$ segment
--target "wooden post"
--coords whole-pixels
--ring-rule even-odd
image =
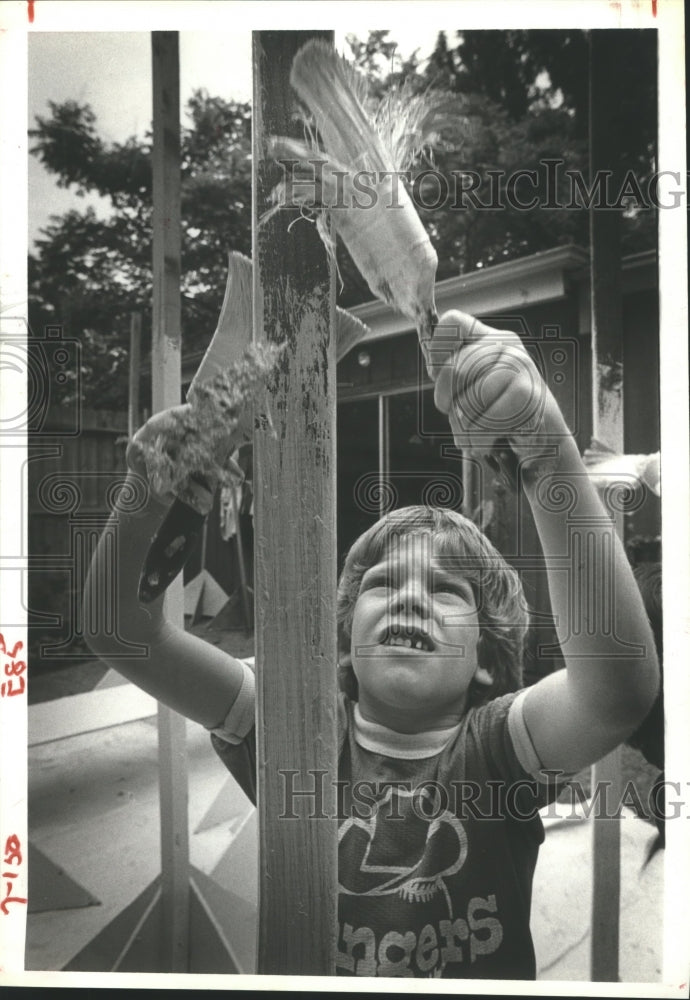
[[[235,533],[239,575],[240,579],[240,592],[245,628],[249,634],[252,625],[250,611],[247,586],[247,577],[245,564],[242,534],[240,522],[240,512],[235,490],[234,485],[231,489],[231,497],[233,509],[233,514],[235,522]]]
[[[390,474],[390,398],[379,393],[378,400],[378,443],[379,465],[379,516],[383,516],[387,511],[388,505],[386,499],[388,495],[387,479]]]
[[[224,973],[251,972],[248,950],[241,947],[239,959],[227,937],[218,911],[226,915],[238,900],[189,864],[189,842],[186,726],[183,717],[159,704],[158,731],[161,873],[125,910],[119,913],[70,961],[69,971],[87,971],[97,968],[112,971],[146,973],[175,972],[188,973],[211,972]],[[153,332],[152,356],[154,413],[181,403],[180,270],[180,163],[179,48],[177,32],[152,32],[153,106]],[[166,618],[183,628],[183,586],[181,576],[166,590]]]
[[[130,332],[129,379],[128,412],[128,434],[131,439],[139,426],[139,398],[141,339],[142,318],[139,310],[131,313]]]
[[[590,254],[592,343],[593,437],[619,454],[624,454],[623,417],[623,343],[621,277],[621,211],[590,207]],[[616,982],[619,977],[620,877],[620,820],[596,815],[593,824],[593,878],[591,952],[591,980],[597,982]],[[611,191],[619,190],[620,135],[617,126],[620,93],[618,61],[625,53],[616,53],[615,32],[593,30],[590,34],[590,181],[594,182],[598,171],[613,171]],[[618,748],[592,768],[592,784],[594,794],[598,785],[608,788],[610,802],[618,804],[621,794],[621,756]],[[622,515],[618,515],[618,532],[623,533]]]
[[[181,392],[180,242],[180,119],[179,96],[179,41],[177,32],[152,32],[153,112],[153,335],[152,357],[154,412],[179,404]],[[185,720],[165,706],[159,705],[158,713],[161,831],[162,968],[172,972],[182,972],[188,969],[189,913],[189,859]],[[166,614],[170,620],[183,625],[183,589],[180,577],[169,588],[166,595]]]
[[[331,32],[260,31],[253,34],[254,103],[253,166],[254,204],[254,338],[288,344],[271,387],[271,414],[275,431],[258,430],[255,437],[255,603],[259,841],[259,919],[258,972],[264,974],[333,974],[336,933],[337,825],[335,807],[336,747],[336,626],[335,611],[336,559],[335,510],[335,293],[333,273],[314,226],[299,219],[297,211],[285,211],[259,224],[280,171],[265,146],[270,135],[304,135],[293,115],[298,101],[288,82],[292,60],[299,47],[316,35],[332,41]]]

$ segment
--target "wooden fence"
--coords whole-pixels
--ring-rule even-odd
[[[29,440],[25,505],[23,522],[27,524],[29,565],[28,583],[29,633],[32,667],[43,670],[75,658],[93,656],[78,642],[74,631],[81,599],[76,537],[80,531],[100,528],[112,506],[112,493],[123,480],[126,472],[127,412],[81,410],[76,428],[73,413],[55,406],[48,413],[42,427],[40,439]],[[240,577],[235,540],[224,541],[221,534],[218,499],[209,520],[204,565],[229,596],[238,586]],[[185,582],[201,571],[201,550],[192,555],[185,569]],[[248,516],[243,515],[245,545],[251,538]],[[251,552],[250,548],[245,554],[245,564],[251,567]]]

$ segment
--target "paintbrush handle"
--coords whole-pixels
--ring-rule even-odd
[[[188,559],[197,546],[202,535],[206,516],[176,497],[169,509],[149,548],[140,578],[138,593],[139,600],[145,604],[150,603],[162,594],[183,568]]]

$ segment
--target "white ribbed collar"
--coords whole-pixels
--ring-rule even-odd
[[[353,712],[355,741],[363,749],[390,757],[401,759],[424,759],[438,754],[459,731],[461,723],[449,728],[409,734],[397,732],[377,723],[366,720],[362,717],[358,703],[355,703]]]

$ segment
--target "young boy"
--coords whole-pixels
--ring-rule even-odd
[[[447,414],[457,446],[484,455],[501,438],[519,466],[518,480],[530,504],[546,559],[552,605],[566,667],[520,692],[522,648],[528,617],[518,577],[472,523],[451,510],[408,508],[391,513],[356,541],[345,562],[338,593],[341,686],[339,754],[339,911],[337,972],[347,975],[530,979],[536,974],[529,924],[532,877],[543,830],[536,810],[558,791],[558,780],[600,758],[635,730],[655,698],[658,671],[653,640],[631,570],[558,407],[516,335],[489,328],[461,312],[447,313],[423,347],[439,410]],[[255,793],[254,677],[249,667],[165,621],[161,599],[142,607],[136,597],[142,560],[171,499],[152,496],[142,511],[118,515],[120,556],[116,592],[120,636],[149,646],[148,659],[112,660],[113,666],[151,694],[211,730],[214,747],[253,801]],[[132,469],[145,475],[140,442],[166,428],[169,415],[159,414],[138,433],[127,455]],[[114,645],[104,629],[92,648],[106,660]],[[86,614],[98,616],[93,585],[86,585]],[[105,541],[94,558],[94,574],[105,557]]]

